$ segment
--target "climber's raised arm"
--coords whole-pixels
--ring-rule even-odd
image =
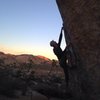
[[[59,38],[58,43],[59,48],[60,47],[62,39],[62,33],[63,27],[62,27]]]

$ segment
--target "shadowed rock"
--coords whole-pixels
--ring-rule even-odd
[[[56,0],[60,12],[64,23],[64,27],[68,32],[71,38],[71,41],[75,49],[77,56],[78,63],[78,67],[74,70],[70,70],[70,87],[75,95],[75,96],[84,100],[100,100],[100,1],[98,0],[60,0]],[[67,32],[65,35],[66,36]],[[67,41],[67,38],[66,39]]]

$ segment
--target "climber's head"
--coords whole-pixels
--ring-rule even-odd
[[[50,46],[55,47],[57,46],[57,42],[53,40],[50,42]]]

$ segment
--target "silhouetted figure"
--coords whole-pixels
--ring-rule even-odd
[[[62,52],[61,46],[60,48],[62,37],[62,32],[63,28],[62,27],[61,31],[58,43],[57,42],[53,40],[50,42],[50,46],[54,47],[53,48],[53,51],[54,53],[57,57],[59,61],[60,66],[63,68],[65,76],[66,86],[68,89],[68,83],[69,79],[68,68],[69,66],[67,60],[68,60],[67,57],[68,53],[67,55],[68,51],[68,45]]]

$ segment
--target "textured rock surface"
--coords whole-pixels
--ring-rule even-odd
[[[71,39],[76,51],[80,57],[79,59],[78,68],[74,70],[70,70],[70,87],[76,96],[76,97],[88,99],[93,100],[100,100],[100,0],[56,0],[62,18],[66,29],[67,29],[70,34]]]

